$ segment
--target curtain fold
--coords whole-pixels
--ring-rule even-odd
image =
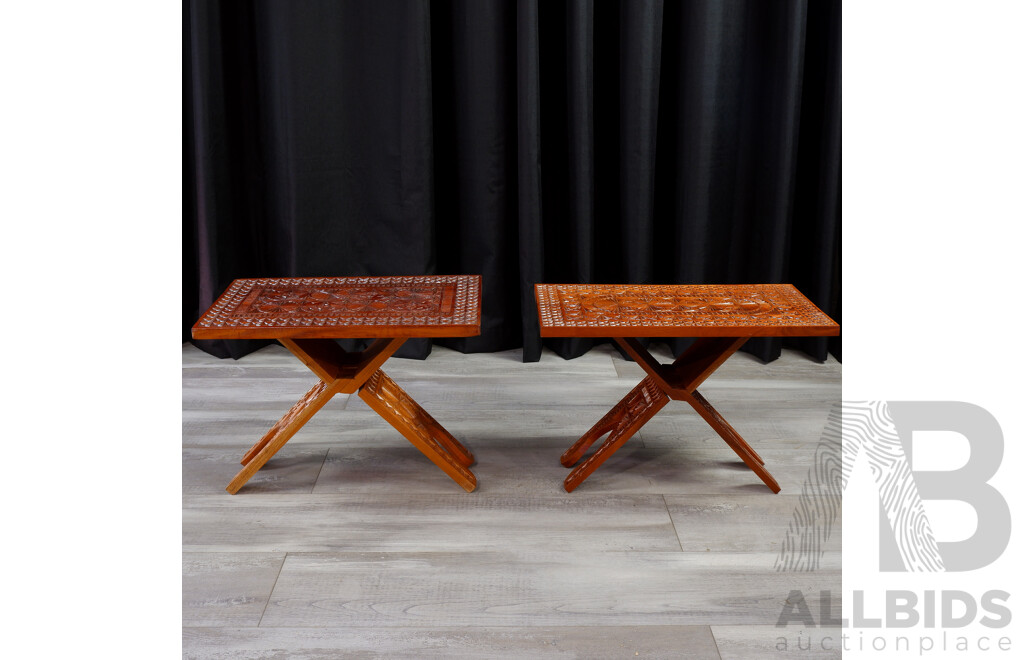
[[[183,15],[184,105],[183,331],[187,341],[190,326],[232,279],[237,277],[480,273],[484,284],[481,337],[435,340],[465,353],[522,347],[525,362],[539,359],[543,345],[568,359],[594,346],[592,339],[540,340],[533,287],[536,282],[726,283],[791,282],[840,322],[839,266],[841,129],[840,2],[708,0],[671,3],[654,0],[540,2],[536,0],[220,2],[185,2]],[[767,362],[791,345],[819,360],[840,351],[839,339],[753,339],[744,348]],[[214,355],[240,357],[268,342],[194,342]],[[399,355],[425,358],[432,344],[420,339],[404,345]],[[669,345],[678,354],[690,342],[672,340]]]

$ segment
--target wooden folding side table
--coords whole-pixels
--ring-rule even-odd
[[[672,399],[688,402],[775,494],[781,489],[764,465],[764,460],[695,389],[752,336],[822,336],[839,334],[839,326],[790,284],[739,285],[581,285],[537,284],[535,288],[540,322],[540,334],[544,337],[611,337],[649,374],[628,394],[560,457],[564,467],[573,467],[598,438],[609,434],[603,444],[564,479],[565,491],[572,491]],[[660,364],[635,337],[697,337],[697,341],[670,365]]]
[[[450,477],[470,493],[478,482],[468,467],[474,463],[473,455],[379,368],[410,337],[472,337],[480,334],[481,277],[477,275],[447,276],[236,279],[192,327],[194,339],[276,339],[315,373],[319,380],[242,459],[243,468],[227,486],[227,492],[235,493],[336,393],[358,393],[362,399]],[[376,339],[364,352],[346,352],[333,339],[338,338]]]

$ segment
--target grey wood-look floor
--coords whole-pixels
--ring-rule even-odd
[[[436,346],[427,361],[390,359],[384,370],[475,454],[479,488],[467,494],[355,396],[337,395],[235,496],[225,493],[242,455],[315,381],[315,376],[279,345],[268,347],[237,361],[220,360],[183,345],[183,650],[186,658],[769,658],[838,658],[840,652],[820,649],[822,630],[775,626],[792,590],[800,590],[816,616],[821,591],[841,594],[841,540],[837,527],[815,572],[777,572],[774,566],[831,407],[841,397],[841,366],[831,358],[824,365],[789,351],[768,366],[744,353],[735,354],[700,390],[759,452],[783,489],[772,494],[688,405],[673,401],[571,495],[562,489],[561,453],[643,377],[642,370],[605,344],[570,362],[546,351],[539,363],[522,364],[520,351],[465,355]],[[776,650],[782,638],[790,650]]]

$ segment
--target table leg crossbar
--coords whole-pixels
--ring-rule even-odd
[[[476,478],[467,468],[474,463],[473,455],[379,368],[400,346],[405,339],[377,339],[363,352],[346,352],[332,339],[284,339],[278,340],[321,379],[241,458],[243,468],[225,489],[234,495],[306,422],[336,394],[359,392],[359,396],[376,412],[400,432],[418,449],[469,493],[477,486]]]
[[[757,453],[726,421],[696,389],[709,376],[730,356],[744,344],[747,338],[729,338],[709,337],[699,339],[670,365],[661,364],[634,338],[615,338],[625,351],[649,374],[597,423],[561,456],[562,466],[573,467],[597,439],[608,434],[603,444],[589,457],[573,469],[564,481],[565,490],[570,493],[617,450],[672,399],[684,401],[691,405],[761,480],[776,494],[781,490],[778,484],[764,466],[764,461]]]

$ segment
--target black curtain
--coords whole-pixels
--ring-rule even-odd
[[[201,0],[184,4],[184,201],[183,310],[185,339],[198,316],[237,277],[477,273],[483,276],[483,319],[480,337],[436,341],[466,353],[522,347],[525,361],[539,360],[541,348],[533,290],[535,282],[730,283],[791,282],[840,323],[840,3],[836,1],[642,1],[337,1],[244,2]],[[744,348],[766,361],[777,358],[783,345],[799,348],[817,360],[839,352],[839,338],[753,339]],[[195,344],[214,355],[240,357],[267,342],[206,341]],[[594,340],[549,340],[544,343],[568,359],[589,350]],[[430,342],[421,339],[404,345],[400,356],[426,357]],[[672,342],[677,353],[689,342]]]

